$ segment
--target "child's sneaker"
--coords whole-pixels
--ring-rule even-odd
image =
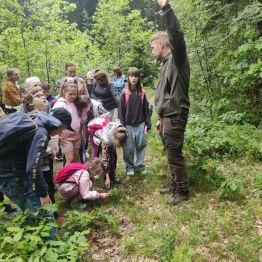
[[[127,171],[126,175],[127,173],[127,176],[134,176],[135,175],[134,171],[130,170],[132,171]]]

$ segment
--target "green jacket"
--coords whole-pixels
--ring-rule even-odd
[[[189,97],[188,93],[189,85],[190,72],[190,68],[187,56],[184,35],[181,26],[170,5],[169,4],[162,8],[163,14],[163,19],[167,29],[171,46],[171,53],[169,54],[163,59],[162,64],[160,71],[159,81],[156,88],[155,97],[155,104],[157,113],[160,117],[164,117],[171,116],[175,114],[179,114],[183,108],[189,109],[190,105]]]

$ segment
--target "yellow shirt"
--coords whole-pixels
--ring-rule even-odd
[[[19,91],[16,85],[12,82],[8,80],[5,80],[2,90],[2,103],[9,106],[13,106],[13,107],[17,106],[21,104],[21,99]]]

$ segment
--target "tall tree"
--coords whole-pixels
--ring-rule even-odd
[[[93,63],[97,67],[103,68],[110,71],[115,66],[119,66],[126,69],[130,66],[136,66],[142,69],[142,72],[146,81],[152,81],[154,76],[156,65],[153,63],[147,48],[148,46],[148,40],[153,32],[154,28],[153,24],[146,19],[142,17],[140,11],[136,10],[131,11],[129,0],[100,0],[93,18],[92,35],[92,40],[90,40],[88,48],[89,52],[89,57],[92,57]]]

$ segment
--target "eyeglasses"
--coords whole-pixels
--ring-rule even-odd
[[[38,94],[34,96],[32,97],[34,98],[38,98],[45,97],[45,94]]]

